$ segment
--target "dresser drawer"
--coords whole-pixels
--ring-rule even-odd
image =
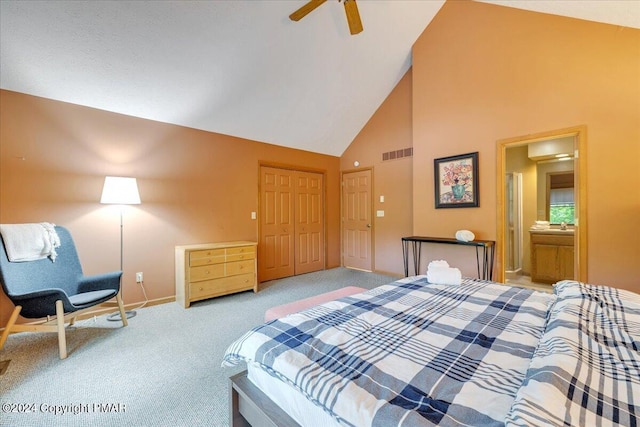
[[[228,255],[245,254],[255,254],[255,246],[241,246],[239,247],[235,247],[227,248],[226,250],[226,254]]]
[[[193,282],[216,278],[225,277],[225,264],[214,264],[212,265],[206,265],[194,267],[189,268],[189,281]]]
[[[234,276],[240,274],[251,273],[255,273],[255,262],[252,260],[242,261],[230,262],[226,264],[226,276]]]
[[[224,248],[220,249],[212,249],[196,251],[192,251],[189,255],[190,266],[196,266],[223,263],[225,262],[225,249]]]
[[[215,296],[222,295],[243,290],[253,289],[254,283],[254,273],[250,273],[230,277],[215,279],[190,284],[190,299],[193,300],[209,298]]]

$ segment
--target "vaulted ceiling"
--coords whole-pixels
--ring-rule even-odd
[[[27,1],[1,0],[0,5],[0,88],[143,118],[279,145],[338,156],[345,150],[411,65],[411,47],[442,6],[445,0],[358,0],[358,5],[365,31],[355,36],[349,34],[343,6],[336,1],[328,1],[297,23],[287,17],[307,0],[147,1]],[[486,1],[507,6],[631,27],[640,28],[640,1],[572,0]]]

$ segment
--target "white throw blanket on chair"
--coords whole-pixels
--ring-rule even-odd
[[[9,261],[14,262],[19,262],[32,261],[49,257],[55,262],[57,255],[56,248],[60,246],[60,240],[58,235],[54,228],[54,224],[44,222],[42,223],[20,224],[0,224],[0,233],[3,239],[5,248]]]

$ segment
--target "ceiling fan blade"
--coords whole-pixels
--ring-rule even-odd
[[[356,0],[344,0],[344,5],[350,32],[353,35],[357,34],[363,31],[363,28],[358,9],[356,2]]]
[[[314,10],[325,2],[327,0],[311,0],[300,8],[291,14],[289,18],[294,21],[298,21]]]

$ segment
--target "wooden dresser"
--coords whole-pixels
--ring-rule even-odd
[[[235,242],[213,243],[177,246],[175,248],[175,269],[176,301],[187,309],[192,302],[251,289],[257,292],[256,242],[246,241],[233,241]]]

